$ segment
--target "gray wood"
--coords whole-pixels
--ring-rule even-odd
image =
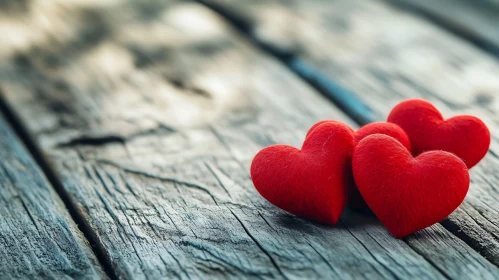
[[[50,41],[53,33],[34,40],[27,34],[25,47],[2,45],[0,51],[5,55],[0,74],[0,82],[9,105],[19,116],[51,164],[62,184],[97,236],[118,277],[127,278],[290,278],[411,278],[444,279],[448,274],[472,278],[477,275],[493,280],[499,273],[495,267],[439,225],[428,228],[413,244],[392,238],[376,219],[348,211],[337,226],[328,227],[300,219],[276,209],[259,196],[252,185],[248,172],[251,159],[259,149],[274,143],[300,144],[309,126],[321,119],[338,119],[355,126],[346,116],[279,63],[252,47],[218,16],[198,4],[160,1],[138,2],[123,3],[65,7],[63,14],[56,4],[45,7],[55,23],[64,17],[73,18],[65,33]],[[426,253],[431,245],[443,253],[434,259]],[[20,19],[18,29],[29,29],[30,20]],[[434,235],[445,236],[446,242],[434,242]],[[455,262],[455,270],[447,272],[444,266]],[[466,263],[466,271],[456,264]],[[94,41],[79,40],[83,35]]]
[[[65,207],[25,148],[7,125],[2,115],[0,114],[0,240],[0,279],[101,279],[106,277],[84,237],[72,220]]]
[[[470,170],[472,181],[469,193],[463,205],[442,224],[496,265],[499,265],[498,219],[499,193],[496,172],[499,168],[498,156],[498,115],[497,98],[499,91],[499,64],[495,58],[427,21],[379,1],[277,1],[202,0],[208,5],[229,16],[241,19],[240,23],[256,41],[278,52],[291,54],[291,67],[295,66],[292,61],[304,62],[336,83],[356,93],[383,120],[395,104],[405,99],[418,97],[430,100],[448,116],[459,114],[472,114],[480,117],[487,123],[493,135],[491,150],[482,163]]]
[[[474,41],[479,45],[487,50],[499,55],[499,2],[489,1],[448,0],[433,1],[429,0],[387,0],[411,11],[418,13],[431,19],[437,23],[453,31],[464,37]]]

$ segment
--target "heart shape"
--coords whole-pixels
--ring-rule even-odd
[[[489,130],[485,124],[479,119],[473,116],[469,116],[465,115],[453,117],[445,120],[440,112],[430,103],[424,100],[416,99],[412,99],[400,103],[394,107],[388,117],[388,122],[394,123],[398,125],[406,132],[410,139],[413,155],[416,156],[426,151],[437,150],[442,150],[450,152],[456,155],[464,161],[468,168],[474,167],[485,155],[488,151],[491,139]]]
[[[402,144],[409,150],[411,150],[410,140],[404,130],[397,125],[393,123],[387,122],[373,122],[363,126],[356,131],[355,134],[356,143],[368,136],[374,134],[382,134],[390,136],[396,139]],[[337,122],[333,120],[322,120],[313,125],[308,131],[307,136],[318,126],[325,123],[330,122]]]
[[[405,132],[397,125],[392,123],[384,122],[373,122],[362,127],[356,131],[354,135],[356,143],[357,143],[366,137],[373,134],[382,134],[387,135],[392,137],[401,143],[405,147],[410,151],[411,147],[409,138]],[[367,206],[359,192],[353,181],[349,188],[350,193],[349,198],[349,203],[351,207],[358,209],[366,208]],[[307,136],[318,126],[324,123],[331,122],[331,120],[324,120],[317,123],[310,128],[307,134]]]
[[[273,145],[261,150],[253,159],[250,172],[255,187],[260,194],[271,203],[285,211],[323,223],[332,225],[336,223],[344,209],[348,198],[348,186],[353,179],[351,175],[351,158],[355,143],[353,130],[346,125],[338,122],[328,122],[320,125],[306,137],[301,150],[287,145]]]
[[[376,134],[362,139],[355,148],[352,163],[353,172],[356,184],[366,203],[378,218],[395,237],[400,238],[441,221],[456,209],[463,202],[469,187],[470,179],[468,170],[463,161],[453,154],[443,151],[433,151],[425,152],[414,158],[409,151],[396,140],[386,135]]]

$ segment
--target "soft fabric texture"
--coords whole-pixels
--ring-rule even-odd
[[[407,150],[411,151],[411,147],[410,140],[408,136],[402,128],[397,125],[393,123],[385,122],[374,122],[366,125],[362,127],[355,132],[355,135],[357,143],[366,137],[373,134],[381,134],[389,136],[395,139],[401,143]]]
[[[346,125],[338,122],[327,122],[316,127],[305,140],[301,150],[285,145],[273,145],[263,149],[253,159],[250,172],[255,187],[260,194],[271,203],[282,209],[294,214],[300,216],[326,224],[332,225],[337,222],[347,202],[348,196],[348,186],[352,184],[351,165],[351,159],[355,142],[353,130]]]
[[[384,122],[373,122],[362,127],[355,132],[355,138],[357,143],[366,137],[372,134],[382,134],[387,135],[392,137],[401,143],[405,147],[410,151],[411,149],[409,137],[407,135],[398,125],[392,123]],[[354,182],[349,187],[350,194],[349,197],[349,205],[354,208],[358,209],[362,209],[367,207]],[[307,134],[307,136],[318,126],[324,123],[331,122],[335,122],[330,120],[324,120],[317,123],[310,128]]]
[[[468,191],[470,180],[468,170],[463,161],[453,154],[443,151],[432,151],[426,152],[414,158],[408,150],[397,141],[391,137],[379,134],[375,134],[362,139],[355,148],[352,163],[353,172],[356,184],[366,203],[378,218],[395,237],[400,238],[432,225],[444,219],[462,203]]]
[[[364,138],[372,134],[382,134],[390,136],[396,139],[402,144],[409,150],[411,150],[410,140],[408,136],[402,128],[397,125],[393,123],[387,122],[374,122],[363,126],[356,131],[355,134],[356,141],[357,143]],[[331,122],[336,122],[332,120],[322,120],[313,125],[307,132],[307,136],[318,126],[324,123]]]
[[[461,158],[466,164],[469,169],[477,164],[487,153],[491,141],[490,133],[486,125],[479,119],[475,117],[466,115],[458,116],[445,120],[440,112],[430,103],[424,100],[417,99],[413,99],[402,102],[393,108],[388,118],[388,122],[394,123],[398,125],[406,132],[410,139],[413,155],[417,156],[423,152],[434,150],[442,150],[450,152]]]

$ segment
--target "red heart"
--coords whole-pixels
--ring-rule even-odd
[[[442,150],[450,152],[461,158],[466,164],[469,169],[477,164],[487,153],[491,141],[490,133],[486,125],[478,118],[471,116],[458,116],[444,120],[442,114],[430,103],[424,100],[417,99],[413,99],[402,102],[395,106],[388,117],[388,121],[397,124],[406,132],[410,139],[413,153],[416,156],[423,152],[433,150]]]
[[[263,149],[253,158],[250,174],[256,189],[267,200],[278,207],[294,214],[327,224],[335,224],[339,218],[346,204],[348,196],[348,186],[353,179],[351,175],[351,158],[355,143],[352,129],[346,125],[338,122],[329,122],[318,126],[305,140],[301,150],[285,145],[274,145]]]
[[[411,149],[409,137],[407,135],[398,125],[392,123],[384,122],[373,122],[362,127],[355,132],[355,138],[357,143],[366,137],[373,134],[382,134],[390,136],[397,140],[410,151]],[[353,182],[349,187],[350,193],[349,203],[351,207],[360,209],[367,207],[362,197],[356,187]],[[330,120],[325,120],[317,123],[310,128],[307,136],[318,126],[324,123],[331,122]]]
[[[385,135],[375,134],[367,137],[358,143],[354,151],[352,164],[355,181],[359,190],[369,207],[386,227],[395,237],[400,238],[436,223],[444,219],[460,205],[464,199],[468,190],[470,181],[468,170],[463,161],[451,153],[443,151],[432,151],[426,152],[414,158],[409,151],[393,138]]]
[[[361,140],[369,135],[374,134],[382,134],[390,136],[394,138],[400,142],[409,150],[411,150],[410,142],[409,138],[405,132],[397,125],[392,123],[386,122],[375,122],[365,125],[358,129],[355,133],[355,137],[357,144]],[[318,122],[311,127],[307,133],[307,136],[318,126],[324,123],[331,122],[336,122],[332,120],[323,120]]]

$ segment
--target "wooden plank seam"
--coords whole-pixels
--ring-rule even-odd
[[[109,279],[119,279],[112,268],[112,262],[102,245],[97,235],[90,227],[90,226],[86,220],[78,210],[76,205],[72,200],[70,196],[57,178],[53,170],[44,157],[42,153],[16,114],[8,105],[1,88],[0,89],[0,111],[2,111],[6,120],[10,125],[14,131],[14,132],[21,140],[35,161],[46,177],[48,181],[62,201],[71,217],[83,234],[83,236],[89,243],[92,251],[96,257],[104,272]]]
[[[466,41],[470,42],[478,48],[499,58],[499,45],[496,44],[480,34],[477,34],[471,30],[469,30],[469,26],[459,26],[460,23],[454,22],[450,19],[442,17],[434,12],[424,8],[424,4],[416,3],[412,1],[402,0],[384,0],[391,4],[395,7],[425,19]],[[487,3],[473,3],[473,5],[482,5],[486,6]],[[495,7],[484,7],[484,9],[491,9],[496,10]],[[454,3],[457,5],[462,5],[462,3]]]
[[[331,101],[358,124],[362,126],[372,122],[381,121],[385,121],[373,111],[357,94],[344,86],[338,83],[331,77],[325,74],[309,63],[305,61],[295,54],[289,52],[285,52],[262,41],[252,34],[250,22],[245,20],[243,15],[235,15],[227,8],[217,4],[204,0],[195,0],[218,14],[229,22],[255,45],[261,49],[266,53],[278,59],[283,63],[288,66],[290,70],[317,90],[321,94]],[[483,254],[475,242],[460,230],[458,225],[447,218],[439,223],[447,230],[472,248],[485,258],[494,263],[487,254]],[[478,47],[490,52],[491,49],[473,41]],[[471,38],[460,36],[470,40]]]

